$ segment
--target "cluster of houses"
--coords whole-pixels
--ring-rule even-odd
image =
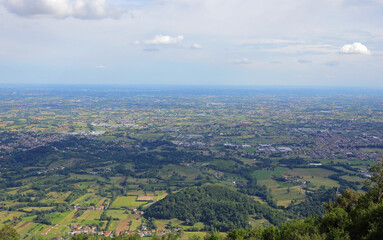
[[[97,234],[97,228],[95,226],[91,227],[87,226],[83,226],[71,225],[70,227],[72,231],[71,233],[72,235],[85,234]]]
[[[241,182],[237,182],[233,181],[232,184],[234,186],[239,187],[243,187],[247,186],[247,183]]]
[[[92,206],[84,206],[74,205],[73,208],[76,211],[82,210],[85,211],[100,211],[106,209],[105,206],[102,205],[98,207]]]
[[[301,178],[303,177],[295,176],[287,175],[283,175],[282,177],[285,181],[289,183],[293,183],[301,185],[305,185],[307,183],[306,181]]]
[[[122,206],[121,209],[128,210],[132,212],[132,214],[143,215],[144,213],[144,212],[139,210],[135,208],[131,208],[126,206]]]
[[[62,140],[66,137],[62,134],[49,134],[45,135],[45,134],[22,133],[19,133],[16,135],[7,136],[7,135],[0,137],[0,143],[1,141],[0,149],[13,150],[13,149],[24,150],[32,149],[46,145],[53,142],[57,142]]]
[[[49,171],[64,170],[65,168],[64,166],[60,166],[55,168],[50,168],[43,171],[39,171],[37,172],[39,175],[48,173]]]
[[[258,144],[258,146],[254,147],[248,144],[238,145],[236,144],[226,143],[225,142],[224,147],[233,148],[255,148],[253,149],[259,152],[265,152],[272,153],[279,152],[284,153],[293,152],[293,149],[289,147],[285,147],[283,146],[279,147],[275,147],[271,144]]]
[[[70,227],[72,231],[71,234],[72,235],[84,234],[89,235],[94,235],[110,237],[114,237],[122,235],[132,235],[137,234],[142,237],[149,237],[155,235],[164,235],[181,231],[183,229],[181,228],[177,228],[170,230],[166,229],[159,231],[157,231],[154,229],[142,231],[141,230],[135,231],[118,231],[120,230],[112,231],[100,231],[98,232],[96,227],[80,226],[75,225],[71,225]]]

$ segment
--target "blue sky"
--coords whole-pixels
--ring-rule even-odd
[[[383,0],[267,0],[58,0],[0,0],[0,83],[97,84],[174,84],[197,85],[277,85],[330,86],[383,86]]]

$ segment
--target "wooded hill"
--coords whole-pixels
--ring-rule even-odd
[[[264,217],[274,224],[279,225],[282,221],[286,219],[285,215],[281,212],[277,214],[276,210],[270,208],[262,205],[243,193],[240,193],[225,186],[216,184],[208,184],[203,186],[186,188],[176,193],[169,195],[165,198],[155,203],[145,210],[145,216],[150,218],[163,219],[168,219],[177,218],[184,221],[189,225],[193,225],[197,222],[202,222],[207,226],[220,231],[226,231],[235,228],[242,228],[249,227],[249,216],[254,215],[260,218]]]

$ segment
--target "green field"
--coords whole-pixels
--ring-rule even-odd
[[[107,230],[111,231],[115,231],[119,223],[118,219],[116,222],[116,220],[112,220],[110,223],[110,225],[109,225]]]
[[[319,177],[327,177],[331,175],[336,173],[336,172],[329,170],[317,167],[315,168],[295,168],[291,171],[289,171],[290,174],[304,177],[312,177],[310,176]]]
[[[10,211],[0,211],[0,225],[2,225],[4,221],[11,220],[15,217],[19,217],[23,215],[25,213],[20,212]]]
[[[277,167],[273,170],[257,170],[253,172],[253,177],[254,175],[257,179],[258,180],[265,180],[270,179],[274,176],[278,177],[282,175],[282,173],[288,172],[287,171],[288,169],[284,167]]]
[[[361,148],[361,150],[366,152],[375,153],[383,154],[383,148]]]
[[[110,207],[110,208],[115,209],[119,209],[124,206],[126,207],[133,208],[137,208],[142,205],[144,205],[148,202],[137,201],[137,196],[120,196],[116,198],[116,199],[112,204]]]
[[[338,187],[340,186],[338,182],[331,179],[325,178],[320,178],[316,177],[312,178],[310,177],[306,177],[305,180],[310,183],[315,185],[315,187],[316,189],[320,187],[320,186],[324,186],[328,188],[334,187]]]
[[[290,205],[292,200],[302,200],[306,197],[305,196],[300,186],[294,186],[292,187],[286,188],[282,188],[272,189],[272,193],[275,198],[277,201],[277,205],[286,207]]]

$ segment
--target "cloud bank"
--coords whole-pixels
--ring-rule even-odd
[[[144,41],[145,44],[154,45],[174,45],[179,43],[183,41],[184,39],[184,37],[180,35],[181,36],[173,37],[166,35],[156,35],[153,39]]]
[[[354,42],[353,44],[348,44],[344,45],[341,49],[341,52],[345,54],[358,54],[367,55],[371,55],[371,51],[364,45],[363,44],[358,42]]]
[[[196,50],[201,49],[202,49],[202,45],[196,43],[192,45],[191,48],[192,49]]]
[[[232,62],[235,64],[250,64],[251,62],[252,61],[247,58],[240,58],[242,59],[237,59]]]
[[[118,18],[127,12],[118,7],[112,6],[106,3],[106,0],[4,0],[3,4],[8,11],[13,13],[19,16],[26,17],[32,17],[47,16],[57,18],[66,18],[70,17],[82,19],[93,19],[114,18]]]

